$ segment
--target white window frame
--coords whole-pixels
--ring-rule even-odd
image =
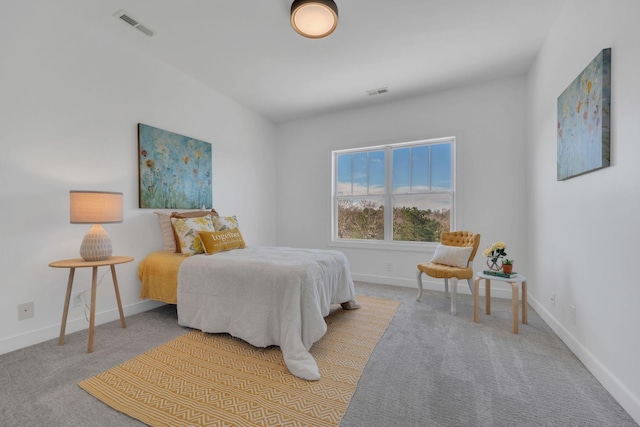
[[[391,149],[423,145],[434,145],[447,142],[451,144],[451,190],[446,193],[451,195],[451,231],[456,229],[456,213],[455,209],[456,203],[456,137],[446,137],[418,140],[339,150],[332,150],[331,155],[332,172],[331,183],[331,205],[330,246],[349,248],[355,248],[387,250],[391,249],[403,251],[423,251],[425,247],[435,247],[438,242],[419,242],[397,241],[392,240],[393,214],[388,214],[392,209],[385,209],[384,228],[384,240],[350,239],[338,239],[337,234],[338,215],[337,208],[337,157],[342,154],[348,154],[381,150],[388,150],[385,159],[385,206],[392,207],[393,192],[392,187],[392,162]],[[433,194],[442,194],[435,191]]]

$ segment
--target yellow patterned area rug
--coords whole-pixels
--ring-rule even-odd
[[[295,377],[286,369],[279,347],[257,348],[226,334],[206,334],[199,331],[191,331],[182,336],[107,371],[78,383],[81,388],[113,408],[152,426],[337,426],[345,412],[363,370],[374,348],[393,318],[400,302],[384,299],[360,296],[361,309],[349,311],[336,306],[326,319],[328,330],[324,337],[313,345],[311,352],[318,364],[321,376],[320,381],[308,381]]]

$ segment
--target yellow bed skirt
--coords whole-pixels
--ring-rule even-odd
[[[138,270],[138,275],[142,284],[140,294],[140,298],[157,300],[171,304],[177,304],[177,295],[178,273],[181,264],[185,258],[183,255],[170,250],[152,252],[140,264]]]

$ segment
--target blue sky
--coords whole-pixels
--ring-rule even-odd
[[[446,143],[427,146],[405,147],[392,149],[393,173],[392,182],[394,194],[405,194],[415,192],[446,190],[451,190],[451,143]],[[338,155],[337,161],[338,175],[337,192],[343,195],[372,195],[384,193],[385,170],[385,149],[361,153],[347,153]]]

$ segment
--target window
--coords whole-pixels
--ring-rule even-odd
[[[450,230],[453,211],[453,154],[454,138],[440,139],[333,152],[333,241],[429,242],[439,242],[441,232]]]

